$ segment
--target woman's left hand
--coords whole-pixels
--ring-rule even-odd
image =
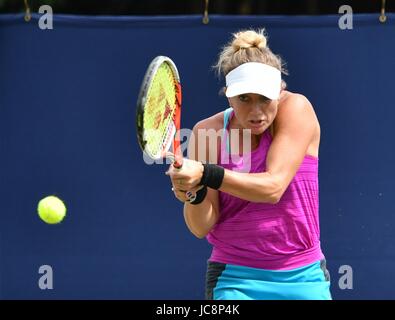
[[[174,187],[179,190],[191,190],[199,184],[202,178],[203,173],[204,169],[203,164],[200,162],[184,158],[182,167],[180,169],[176,168],[171,164],[166,174],[171,177],[170,178]]]

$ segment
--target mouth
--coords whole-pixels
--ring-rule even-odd
[[[248,123],[249,123],[251,127],[256,128],[260,128],[258,127],[264,126],[262,125],[266,122],[263,120],[249,120]]]

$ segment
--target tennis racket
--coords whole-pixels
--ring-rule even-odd
[[[149,65],[142,83],[137,103],[136,123],[138,143],[145,154],[154,160],[166,158],[171,160],[175,168],[182,168],[183,160],[182,152],[180,148],[180,134],[181,104],[182,94],[179,74],[175,64],[171,59],[165,56],[158,56]],[[193,201],[196,195],[193,195],[189,201]]]

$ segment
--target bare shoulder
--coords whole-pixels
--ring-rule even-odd
[[[280,98],[278,106],[278,112],[276,117],[275,122],[289,121],[298,118],[306,120],[310,120],[310,122],[316,122],[318,125],[318,120],[315,113],[314,109],[311,103],[308,98],[303,95],[298,93],[294,93],[287,91],[283,92]]]
[[[314,111],[311,103],[306,96],[302,95],[304,94],[289,92],[290,91],[285,91],[280,98],[279,104],[279,108],[284,108],[284,105],[286,108],[301,109],[307,109],[311,111]]]
[[[211,129],[218,130],[222,129],[223,123],[224,112],[220,112],[208,118],[202,120],[195,124],[194,128],[193,129],[194,131],[200,129]]]
[[[309,139],[309,143],[307,149],[306,154],[314,156],[318,156],[318,153],[320,141],[320,135],[321,131],[319,122],[313,107],[309,100],[302,94],[285,91],[280,98],[277,114],[273,124],[274,137],[280,132],[294,132],[291,134],[298,134],[303,131]],[[304,131],[299,129],[304,128]]]

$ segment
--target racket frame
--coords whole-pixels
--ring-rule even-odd
[[[180,146],[180,128],[181,112],[182,92],[179,73],[175,64],[168,56],[158,56],[153,59],[148,67],[143,80],[137,101],[136,118],[137,139],[141,148],[146,155],[155,160],[165,157],[173,161],[174,167],[179,168],[182,166],[182,154]],[[145,105],[147,97],[147,94],[150,88],[155,75],[159,68],[163,63],[167,63],[173,74],[175,82],[174,85],[176,94],[175,101],[176,105],[172,121],[175,127],[175,132],[173,140],[173,153],[169,152],[170,146],[165,148],[157,157],[153,157],[147,152],[146,147],[147,142],[144,138],[144,119]],[[167,130],[172,130],[168,126]]]

